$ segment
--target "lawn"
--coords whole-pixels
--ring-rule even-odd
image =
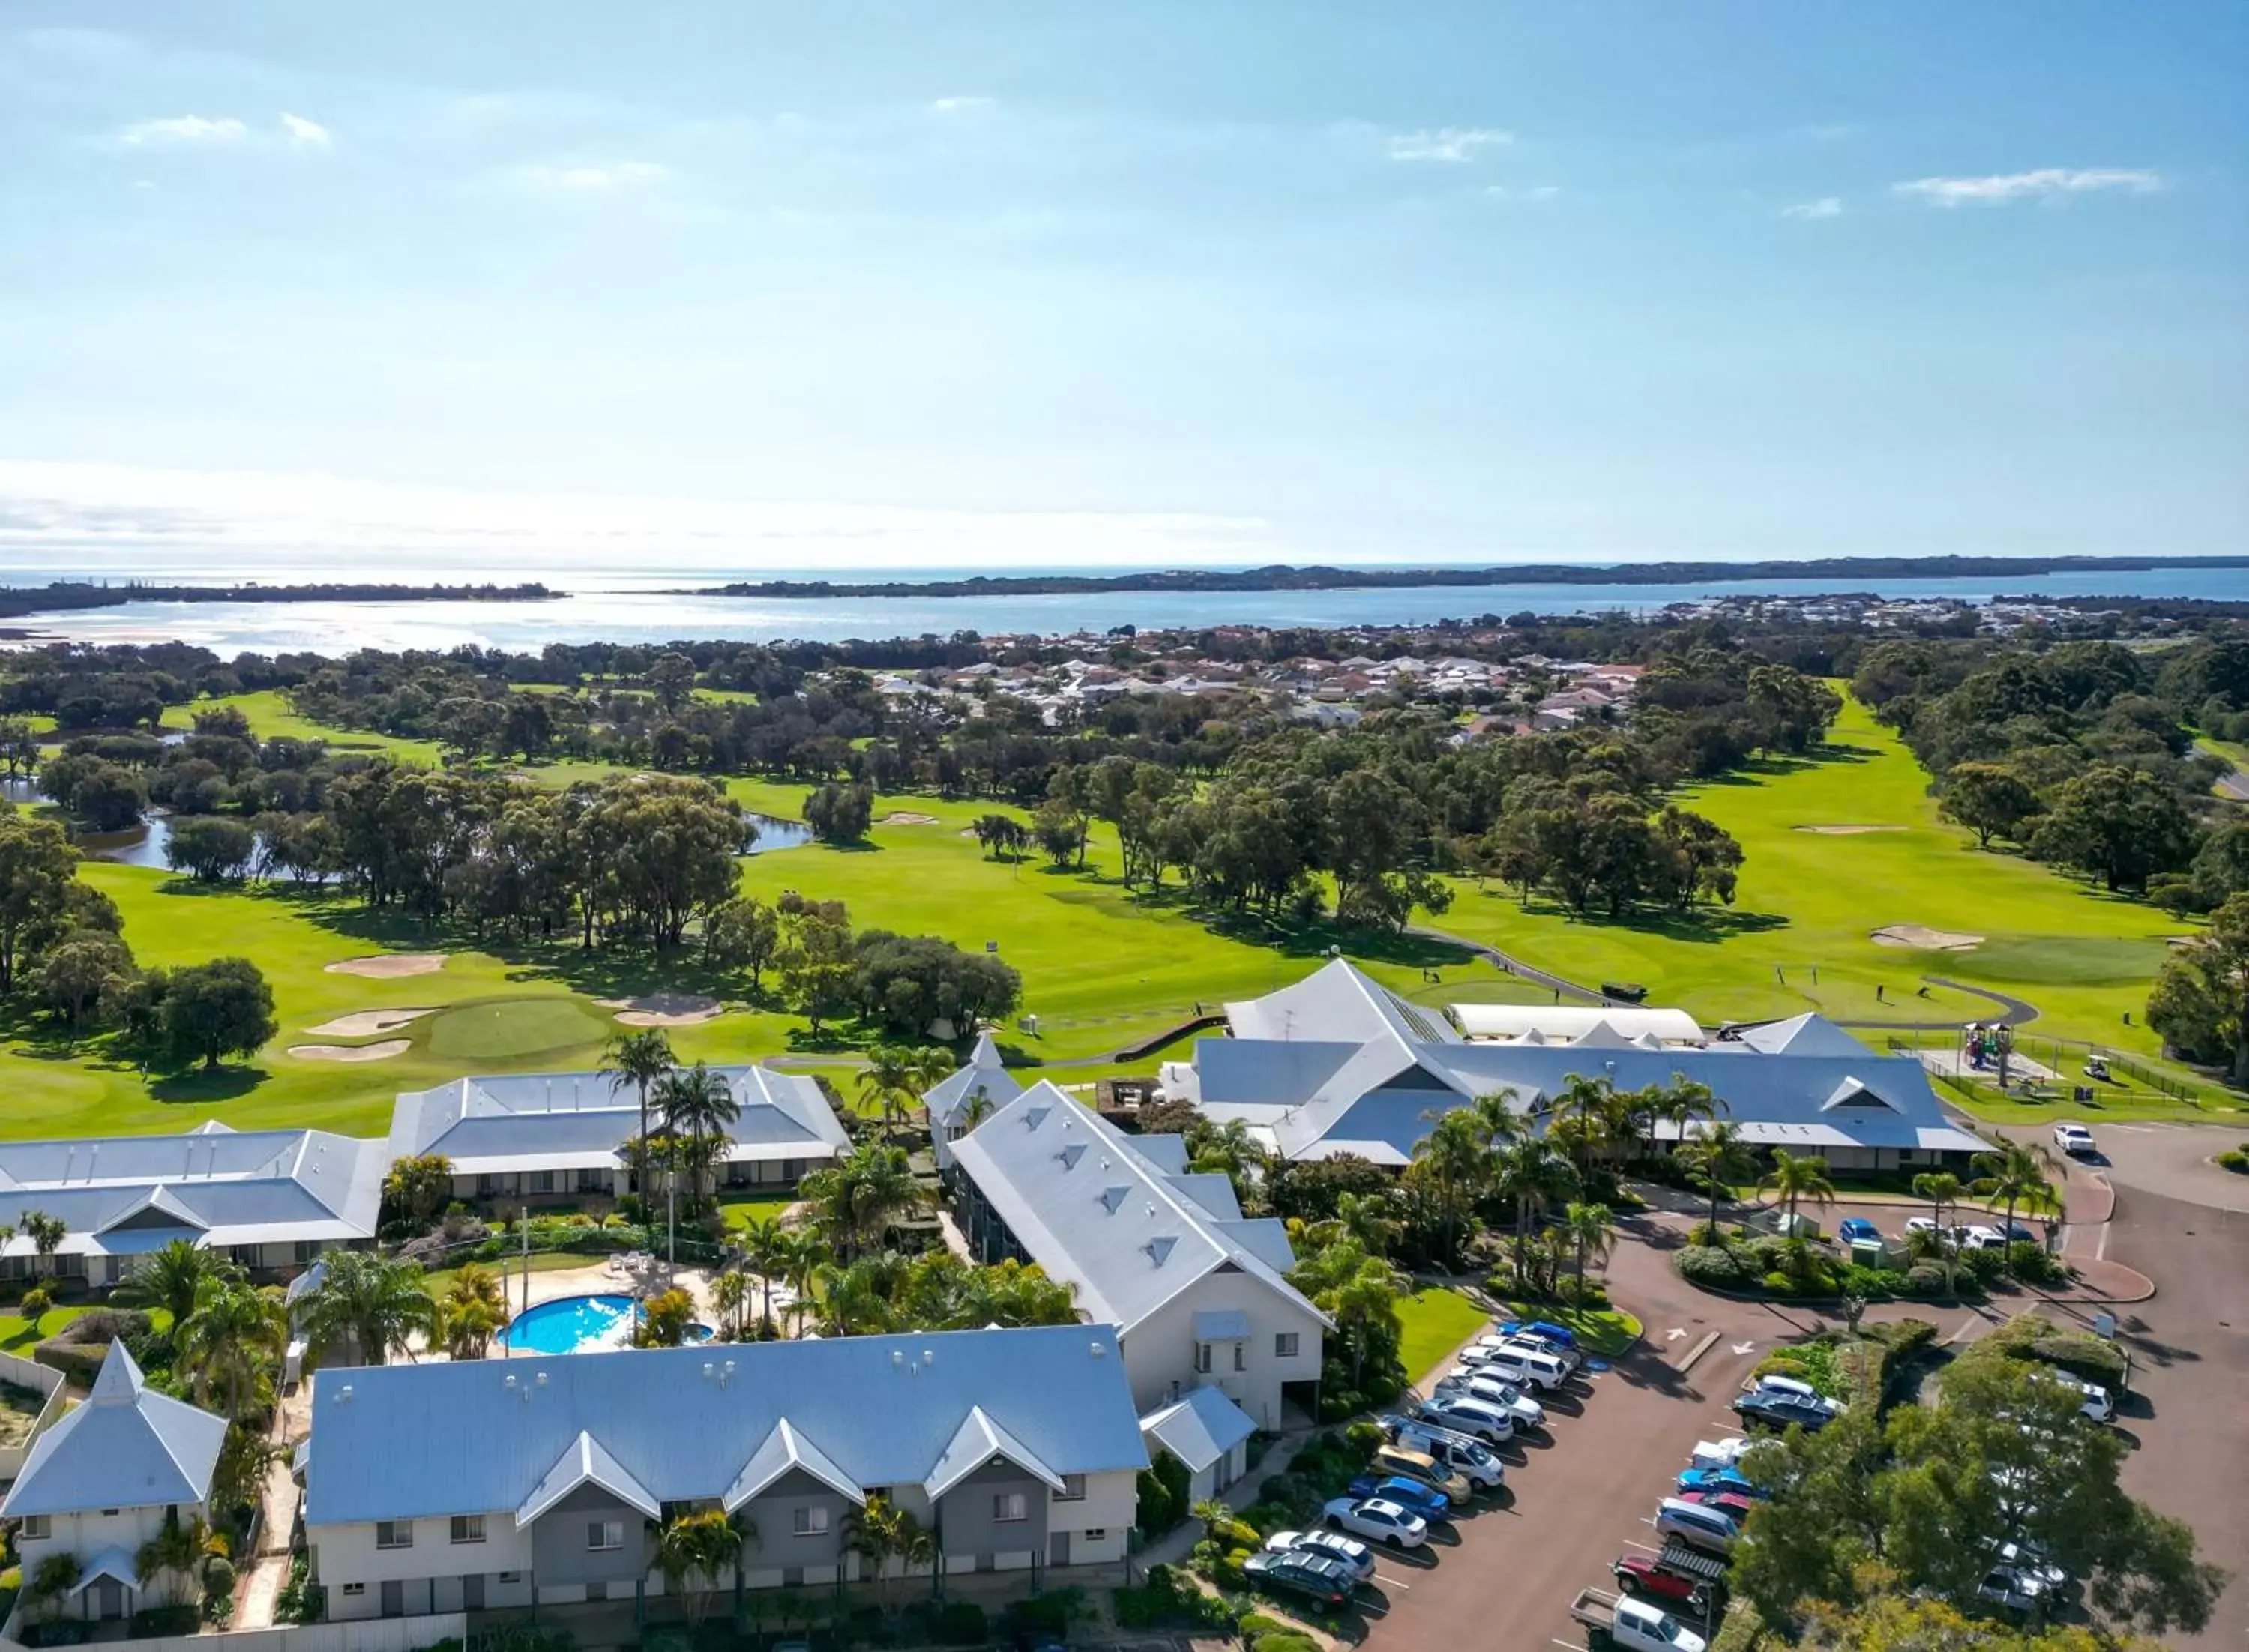
[[[1431,1285],[1398,1300],[1397,1310],[1402,1326],[1400,1357],[1410,1382],[1419,1384],[1491,1320],[1488,1313],[1459,1291]]]
[[[1862,1026],[1862,1035],[1879,1042],[1881,1024],[1960,1022],[1993,1014],[1996,1004],[1964,988],[1979,986],[2032,1001],[2040,1011],[2035,1033],[2092,1040],[2152,1059],[2160,1042],[2143,1025],[2147,987],[2180,921],[2009,853],[1977,850],[1972,835],[1938,819],[1924,774],[1901,743],[1854,702],[1847,702],[1829,752],[1814,760],[1768,762],[1749,775],[1693,790],[1681,799],[1733,833],[1747,853],[1735,906],[1688,915],[1650,915],[1623,922],[1577,920],[1541,898],[1524,909],[1510,891],[1461,881],[1452,910],[1432,922],[1578,982],[1626,981],[1646,985],[1650,1004],[1682,1006],[1709,1025],[1818,1011]],[[1940,951],[1877,945],[1873,931],[1902,923],[1985,937],[1972,949]],[[1881,828],[1844,834],[1801,829],[1839,825]]]
[[[432,1057],[478,1062],[517,1062],[530,1057],[561,1054],[604,1041],[609,1036],[609,1025],[568,998],[549,997],[512,997],[458,1006],[429,1019],[426,1049]]]
[[[367,730],[340,729],[298,716],[292,711],[281,690],[264,690],[204,699],[167,713],[166,727],[191,728],[194,712],[224,708],[239,709],[249,721],[253,734],[261,739],[282,737],[323,741],[339,751],[389,753],[404,762],[436,766],[441,759],[437,742],[400,737]]]
[[[1641,1321],[1620,1309],[1587,1310],[1550,1303],[1509,1302],[1503,1305],[1503,1319],[1540,1320],[1560,1326],[1574,1333],[1581,1353],[1612,1360],[1629,1349],[1642,1333]]]
[[[753,1222],[780,1219],[795,1200],[788,1196],[722,1196],[718,1198],[725,1224],[730,1232],[740,1232]]]
[[[84,1303],[54,1306],[35,1323],[16,1313],[0,1311],[0,1350],[29,1358],[31,1348],[44,1339],[52,1336],[97,1305]],[[152,1315],[152,1322],[159,1330],[169,1325],[169,1316],[160,1312]]]

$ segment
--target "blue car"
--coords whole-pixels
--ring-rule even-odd
[[[1413,1479],[1396,1476],[1380,1478],[1366,1474],[1352,1480],[1348,1489],[1351,1498],[1361,1499],[1380,1499],[1393,1503],[1430,1522],[1448,1519],[1450,1503],[1447,1495]]]
[[[1566,1327],[1550,1322],[1537,1320],[1510,1320],[1499,1325],[1499,1333],[1503,1336],[1528,1336],[1547,1341],[1573,1351],[1577,1348],[1577,1340],[1573,1333]]]
[[[1839,1237],[1847,1244],[1864,1241],[1880,1241],[1881,1235],[1874,1222],[1865,1217],[1854,1217],[1844,1219],[1838,1227]]]
[[[1680,1492],[1736,1493],[1761,1499],[1769,1494],[1735,1469],[1728,1467],[1687,1470],[1677,1477],[1677,1488]]]

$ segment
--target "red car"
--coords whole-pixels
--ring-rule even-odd
[[[1703,1580],[1667,1569],[1659,1560],[1652,1557],[1628,1554],[1620,1557],[1612,1566],[1612,1574],[1622,1589],[1647,1599],[1673,1603],[1685,1607],[1698,1616],[1707,1616],[1711,1601],[1711,1586]]]
[[[1695,1491],[1678,1494],[1682,1500],[1716,1510],[1727,1515],[1738,1524],[1745,1521],[1750,1511],[1757,1505],[1755,1500],[1738,1492]]]

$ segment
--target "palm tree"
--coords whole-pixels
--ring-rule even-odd
[[[963,1102],[959,1114],[964,1134],[970,1133],[996,1109],[995,1104],[987,1091],[980,1084]]]
[[[487,1268],[473,1262],[461,1267],[445,1297],[437,1305],[430,1340],[443,1345],[454,1361],[485,1358],[492,1338],[499,1333],[508,1316],[501,1280]]]
[[[1553,1097],[1551,1109],[1556,1121],[1551,1129],[1571,1144],[1572,1158],[1582,1177],[1589,1167],[1592,1149],[1604,1145],[1613,1134],[1617,1110],[1615,1093],[1607,1079],[1567,1074],[1562,1092]]]
[[[68,1226],[64,1219],[37,1209],[24,1210],[17,1219],[17,1230],[31,1240],[38,1259],[38,1271],[43,1277],[51,1274],[52,1258],[69,1233]]]
[[[1710,1197],[1709,1232],[1713,1243],[1716,1242],[1721,1199],[1731,1185],[1750,1174],[1757,1165],[1752,1153],[1742,1136],[1740,1127],[1727,1121],[1712,1121],[1682,1146],[1678,1154],[1695,1172],[1707,1178]]]
[[[736,1269],[728,1269],[712,1280],[711,1289],[712,1306],[721,1318],[725,1330],[731,1339],[739,1340],[742,1332],[744,1313],[752,1299],[752,1277]]]
[[[1934,1228],[1941,1237],[1947,1232],[1946,1209],[1957,1204],[1964,1188],[1959,1177],[1950,1171],[1916,1174],[1910,1184],[1912,1192],[1917,1196],[1928,1199],[1931,1203]]]
[[[1519,1093],[1510,1088],[1482,1093],[1472,1099],[1466,1111],[1475,1121],[1477,1133],[1487,1150],[1504,1142],[1518,1139],[1526,1130],[1526,1118],[1518,1108]]]
[[[824,1265],[817,1272],[822,1324],[831,1335],[844,1336],[870,1334],[888,1329],[894,1317],[889,1299],[873,1266],[861,1260],[845,1266]]]
[[[667,1592],[680,1595],[689,1625],[699,1627],[704,1621],[721,1574],[739,1562],[744,1542],[755,1540],[755,1528],[745,1518],[728,1516],[716,1508],[699,1511],[673,1511],[657,1528],[655,1561],[665,1578]]]
[[[1582,1306],[1585,1295],[1584,1279],[1589,1258],[1605,1265],[1614,1246],[1616,1232],[1612,1213],[1605,1203],[1572,1202],[1566,1208],[1561,1229],[1576,1251],[1575,1292],[1577,1302]]]
[[[1316,1244],[1324,1244],[1347,1235],[1373,1256],[1386,1256],[1400,1234],[1404,1224],[1391,1214],[1389,1200],[1379,1191],[1361,1195],[1346,1192],[1338,1196],[1335,1217],[1313,1225],[1307,1235]]]
[[[771,1301],[773,1279],[783,1264],[787,1236],[781,1221],[775,1217],[754,1217],[746,1223],[739,1238],[747,1268],[757,1277],[762,1288],[761,1320],[769,1326],[772,1319]]]
[[[1727,1110],[1727,1104],[1706,1085],[1675,1071],[1669,1085],[1649,1086],[1651,1121],[1674,1124],[1680,1140],[1685,1140],[1690,1123],[1715,1121]]]
[[[779,1258],[783,1281],[792,1292],[796,1333],[801,1334],[805,1317],[810,1310],[815,1282],[827,1258],[827,1247],[818,1233],[809,1230],[786,1230]]]
[[[617,1033],[604,1048],[601,1075],[609,1079],[612,1093],[630,1083],[637,1088],[639,1106],[638,1138],[644,1142],[649,1134],[649,1099],[651,1086],[677,1065],[665,1033],[656,1028]]]
[[[857,1086],[863,1100],[874,1103],[886,1127],[903,1121],[907,1111],[906,1096],[919,1093],[908,1090],[918,1053],[912,1046],[894,1043],[878,1044],[869,1052],[867,1067],[858,1074]]]
[[[1231,1524],[1234,1518],[1234,1511],[1229,1505],[1217,1498],[1208,1498],[1194,1504],[1190,1511],[1191,1517],[1203,1525],[1205,1539],[1214,1541],[1217,1540],[1221,1528]]]
[[[1578,1189],[1581,1182],[1571,1162],[1545,1140],[1527,1137],[1498,1149],[1492,1156],[1493,1187],[1499,1196],[1515,1204],[1514,1259],[1517,1281],[1528,1280],[1527,1246],[1534,1222],[1554,1203],[1569,1199]]]
[[[1943,1271],[1948,1295],[1957,1293],[1957,1249],[1940,1225],[1927,1230],[1909,1230],[1905,1237],[1905,1247],[1909,1259],[1913,1262],[1931,1261],[1939,1265]]]
[[[1824,1159],[1811,1155],[1793,1155],[1785,1149],[1776,1148],[1772,1152],[1773,1167],[1757,1184],[1761,1190],[1769,1187],[1785,1201],[1791,1232],[1797,1230],[1796,1217],[1799,1201],[1807,1197],[1817,1205],[1826,1206],[1833,1203],[1834,1188]]]
[[[739,1119],[740,1103],[726,1078],[699,1060],[692,1068],[669,1071],[654,1085],[654,1095],[662,1114],[664,1132],[677,1141],[684,1139],[688,1145],[687,1160],[691,1168],[691,1193],[696,1198],[702,1197],[701,1171],[712,1160],[705,1147],[726,1141],[726,1130]]]
[[[2060,1204],[2046,1172],[2060,1169],[2057,1160],[2045,1147],[2006,1141],[1997,1152],[1979,1154],[1971,1160],[1971,1168],[1979,1174],[1973,1189],[1982,1197],[2005,1199],[2008,1237],[2006,1256],[2009,1274],[2014,1273],[2012,1226],[2019,1203],[2036,1212],[2059,1210]]]
[[[1447,1265],[1457,1264],[1460,1251],[1458,1229],[1464,1205],[1471,1202],[1488,1177],[1489,1149],[1475,1114],[1455,1110],[1436,1117],[1434,1128],[1413,1147],[1414,1170],[1431,1182],[1444,1214]]]
[[[884,1576],[890,1560],[898,1560],[902,1573],[930,1562],[936,1550],[932,1534],[910,1513],[880,1493],[874,1493],[863,1505],[845,1516],[845,1547],[870,1563],[886,1607],[891,1597],[890,1580]]]
[[[255,1416],[259,1407],[261,1389],[279,1367],[288,1342],[288,1315],[279,1299],[242,1285],[214,1281],[205,1287],[184,1323],[175,1325],[173,1338],[180,1368],[191,1381],[197,1402],[209,1407],[214,1391],[224,1394],[224,1415],[238,1422]]]
[[[182,1238],[172,1240],[144,1258],[110,1296],[113,1306],[162,1310],[169,1315],[175,1339],[206,1288],[241,1283],[243,1271],[226,1256],[201,1247],[195,1240]]]
[[[332,1347],[350,1340],[366,1363],[380,1365],[395,1354],[410,1354],[411,1338],[417,1333],[426,1336],[433,1328],[437,1307],[424,1283],[422,1270],[410,1263],[392,1261],[367,1251],[336,1251],[325,1257],[323,1281],[303,1298],[300,1309],[309,1366]]]
[[[141,1576],[192,1579],[210,1546],[210,1531],[201,1515],[192,1514],[183,1522],[175,1506],[169,1507],[159,1532],[140,1546],[134,1556],[134,1567]]]
[[[897,1218],[926,1206],[930,1196],[912,1176],[904,1149],[869,1141],[859,1144],[844,1161],[803,1178],[801,1190],[818,1207],[821,1224],[846,1258],[855,1258],[870,1237],[879,1237]]]

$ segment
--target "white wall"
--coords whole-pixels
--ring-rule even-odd
[[[1290,1302],[1249,1274],[1214,1272],[1204,1277],[1125,1335],[1121,1346],[1137,1408],[1142,1415],[1197,1387],[1215,1384],[1263,1429],[1280,1427],[1282,1384],[1317,1380],[1322,1368],[1322,1326],[1317,1316]],[[1233,1370],[1231,1345],[1221,1343],[1214,1348],[1214,1368],[1206,1377],[1195,1372],[1194,1316],[1199,1313],[1240,1311],[1248,1316],[1251,1333],[1244,1346],[1246,1370]],[[1288,1360],[1275,1355],[1276,1335],[1296,1333],[1298,1353]]]
[[[38,1436],[61,1417],[65,1405],[62,1395],[65,1379],[59,1371],[12,1354],[0,1354],[0,1380],[47,1396],[30,1433],[18,1446],[0,1447],[0,1484],[17,1478]]]
[[[1137,1513],[1137,1475],[1130,1470],[1088,1476],[1083,1499],[1051,1501],[1049,1514],[1049,1543],[1055,1532],[1068,1532],[1070,1535],[1070,1565],[1075,1566],[1120,1561],[1125,1557],[1127,1532]],[[1104,1537],[1089,1541],[1083,1534],[1090,1531],[1103,1531]]]
[[[313,1578],[327,1588],[329,1617],[339,1620],[379,1615],[382,1582],[453,1579],[471,1573],[486,1575],[486,1607],[527,1602],[533,1549],[529,1528],[518,1529],[512,1510],[487,1513],[482,1543],[452,1544],[450,1516],[415,1520],[412,1547],[384,1550],[376,1546],[376,1527],[373,1523],[323,1525],[307,1527],[307,1542],[313,1553]],[[515,1572],[524,1576],[522,1601],[514,1601],[495,1574]],[[345,1587],[363,1584],[363,1594],[346,1596]]]
[[[52,1516],[50,1536],[40,1539],[17,1539],[23,1578],[30,1580],[44,1559],[55,1553],[68,1553],[87,1561],[108,1547],[119,1547],[129,1557],[162,1532],[166,1511],[164,1505],[122,1508],[113,1515],[95,1511]],[[94,1595],[90,1592],[65,1602],[64,1615],[76,1616],[90,1607]],[[139,1596],[128,1596],[128,1610],[148,1604],[155,1592],[146,1588]],[[203,1511],[201,1505],[184,1505],[178,1507],[182,1522]],[[183,1580],[168,1578],[160,1587],[175,1590],[187,1587]]]
[[[126,1652],[416,1652],[444,1641],[466,1638],[466,1619],[459,1614],[442,1614],[360,1624],[327,1623],[179,1636],[155,1637],[107,1643]],[[24,1652],[20,1642],[0,1633],[0,1652]],[[20,1609],[10,1628],[21,1627]]]

